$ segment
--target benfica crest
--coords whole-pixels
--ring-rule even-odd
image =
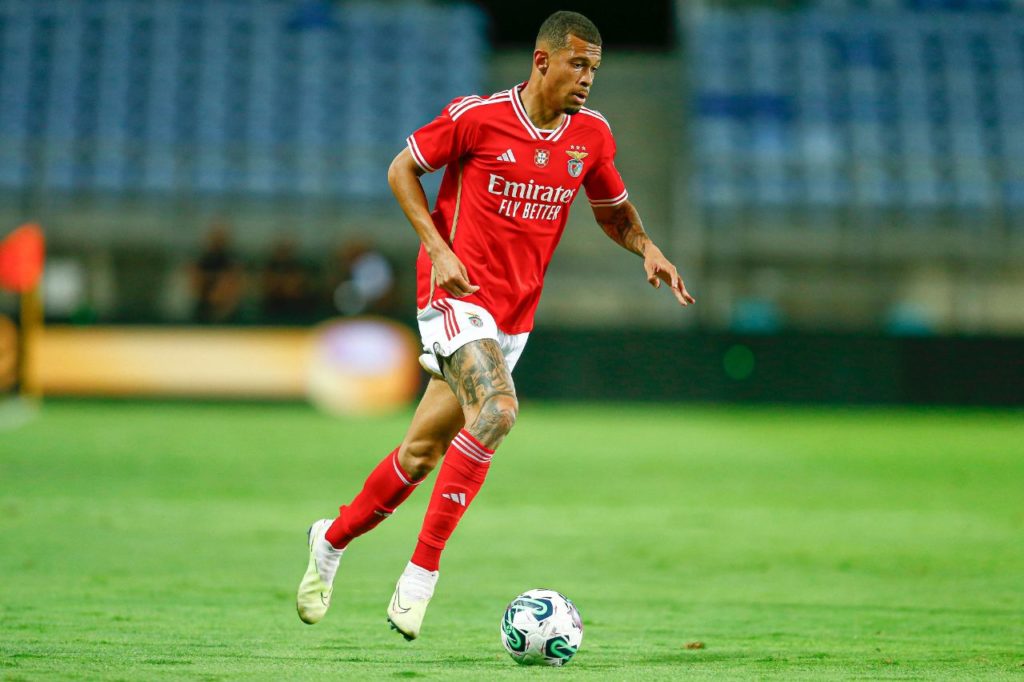
[[[589,155],[587,152],[567,150],[566,153],[571,157],[567,163],[568,172],[572,178],[579,177],[583,170],[583,159]]]
[[[550,158],[550,151],[546,149],[538,148],[535,151],[534,162],[537,167],[543,168],[547,166]]]

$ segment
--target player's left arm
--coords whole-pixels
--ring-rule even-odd
[[[624,248],[642,257],[648,281],[654,288],[659,288],[662,282],[667,284],[680,304],[684,306],[695,303],[695,299],[689,293],[674,264],[669,261],[649,237],[645,231],[638,213],[630,201],[626,200],[615,206],[592,206],[595,219],[609,237]]]

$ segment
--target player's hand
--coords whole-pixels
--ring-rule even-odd
[[[432,259],[434,270],[434,284],[443,289],[456,298],[460,298],[476,292],[480,287],[470,283],[465,266],[451,250],[447,250],[446,252],[439,254]]]
[[[644,267],[648,281],[654,288],[660,288],[662,282],[668,285],[679,303],[683,306],[695,303],[695,299],[687,290],[683,281],[676,268],[662,253],[659,248],[650,243],[644,253]]]

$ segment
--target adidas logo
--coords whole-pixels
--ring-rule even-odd
[[[497,160],[512,163],[516,163],[516,159],[512,150],[509,147],[504,153],[497,157],[496,156]]]
[[[442,497],[458,504],[462,506],[466,506],[466,498],[465,493],[443,493]]]

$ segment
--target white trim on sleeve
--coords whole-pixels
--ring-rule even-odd
[[[420,168],[426,172],[431,173],[435,172],[437,169],[433,168],[425,159],[420,151],[414,135],[410,134],[406,141],[412,155],[415,161]]]
[[[612,207],[617,206],[625,202],[628,198],[628,191],[624,189],[622,193],[615,198],[605,199],[589,200],[590,206],[603,207]]]

